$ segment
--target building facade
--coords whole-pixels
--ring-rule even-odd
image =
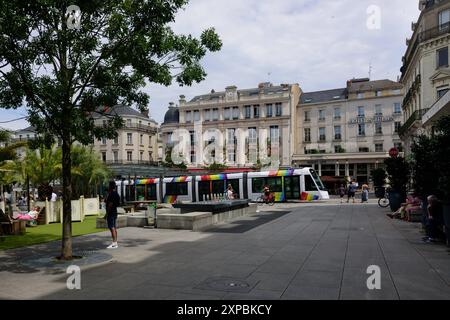
[[[306,93],[302,94],[297,110],[296,128],[299,133],[299,138],[295,146],[295,153],[292,158],[294,166],[310,166],[315,168],[329,188],[333,188],[347,177],[353,178],[362,183],[369,183],[371,170],[383,164],[384,159],[388,157],[389,150],[394,147],[402,150],[402,145],[398,133],[403,121],[401,106],[403,91],[401,84],[388,80],[371,81],[366,78],[349,80],[345,88]]]
[[[169,149],[182,144],[187,147],[180,151],[183,155],[183,161],[189,169],[202,168],[212,162],[222,163],[233,169],[247,169],[253,167],[262,156],[258,151],[270,149],[266,156],[272,159],[277,155],[278,166],[287,167],[291,166],[294,142],[297,136],[295,124],[296,114],[296,107],[300,98],[301,92],[298,84],[283,84],[276,87],[270,83],[261,83],[257,88],[242,90],[238,90],[236,86],[230,86],[221,92],[212,91],[208,94],[194,97],[191,101],[186,101],[184,96],[180,96],[179,107],[171,103],[167,112],[161,128],[162,139],[164,148],[163,153],[167,154]],[[210,144],[215,146],[208,150]]]
[[[450,0],[423,0],[418,2],[421,13],[417,22],[412,24],[412,37],[406,41],[407,49],[402,59],[401,77],[400,81],[404,86],[405,92],[402,104],[404,115],[404,124],[400,131],[402,139],[404,140],[406,153],[410,150],[414,135],[432,131],[433,125],[441,116],[450,113],[450,92],[449,44],[450,40]]]
[[[126,106],[115,106],[108,111],[107,115],[94,117],[95,125],[102,126],[108,119],[108,115],[118,114],[123,119],[125,124],[123,128],[118,131],[118,135],[116,139],[109,139],[103,138],[94,142],[94,149],[98,154],[101,160],[108,164],[115,165],[130,165],[134,164],[147,165],[155,164],[158,160],[158,124],[146,114],[141,113],[134,109]]]

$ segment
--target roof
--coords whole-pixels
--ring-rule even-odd
[[[333,101],[346,99],[347,95],[347,89],[345,88],[338,88],[340,89],[322,90],[324,91],[307,92],[302,94],[300,99],[301,103],[301,104],[314,103],[329,102]]]
[[[259,95],[261,90],[265,95],[272,93],[279,93],[285,91],[290,91],[290,85],[286,85],[274,86],[269,83],[263,83],[264,87],[260,88],[253,88],[249,89],[237,90],[237,93],[242,96],[250,96],[255,95],[255,96]],[[222,91],[220,92],[213,92],[209,94],[195,96],[190,102],[204,101],[213,100],[218,100],[225,97],[226,91]]]
[[[130,116],[134,116],[149,119],[148,117],[137,110],[128,106],[122,105],[115,105],[117,106],[103,108],[103,113],[106,115]],[[98,118],[102,117],[102,114],[96,113],[95,113],[93,117]],[[98,109],[99,111],[102,110],[102,109]]]
[[[177,107],[173,106],[169,106],[169,110],[166,113],[164,117],[164,121],[163,124],[175,123],[179,123],[179,110]]]
[[[37,129],[33,126],[30,126],[23,129],[20,129],[15,131],[16,133],[23,132],[35,132],[36,130]]]
[[[402,89],[403,85],[397,82],[392,81],[387,79],[382,80],[368,81],[358,81],[358,79],[352,79],[354,80],[349,80],[348,84],[348,88],[347,88],[349,93],[353,93],[367,91],[372,91],[388,89]]]

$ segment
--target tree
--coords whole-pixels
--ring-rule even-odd
[[[122,0],[81,0],[77,3],[81,11],[68,9],[73,1],[52,0],[22,1],[18,0],[0,0],[0,108],[17,108],[25,105],[28,113],[28,120],[36,129],[38,133],[60,139],[62,143],[63,221],[61,259],[71,260],[72,256],[71,223],[72,178],[71,171],[71,147],[74,140],[86,145],[93,143],[94,139],[104,137],[111,139],[117,137],[117,129],[124,125],[118,115],[111,115],[105,126],[95,126],[92,114],[106,115],[105,111],[118,104],[135,105],[143,112],[149,103],[149,95],[141,91],[147,81],[169,86],[174,79],[179,85],[187,85],[204,80],[206,73],[200,62],[207,52],[220,50],[222,44],[214,29],[206,29],[198,39],[189,35],[176,35],[169,26],[175,19],[176,12],[187,4],[188,0],[160,0],[144,1]]]
[[[386,166],[386,170],[388,175],[389,183],[393,191],[394,191],[406,196],[406,191],[407,185],[409,181],[410,171],[409,165],[403,157],[397,157],[393,158],[387,158],[384,162]]]

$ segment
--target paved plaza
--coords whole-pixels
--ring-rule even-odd
[[[119,250],[104,250],[111,240],[108,232],[74,238],[74,247],[78,251],[107,253],[113,257],[108,261],[81,267],[81,290],[67,290],[66,283],[68,276],[64,270],[40,268],[21,263],[31,256],[49,256],[58,254],[60,241],[26,248],[0,252],[0,298],[5,299],[257,299],[402,299],[450,299],[450,254],[446,246],[422,243],[421,225],[386,218],[387,209],[381,209],[372,201],[368,204],[337,204],[335,199],[328,203],[306,204],[280,204],[260,207],[258,214],[215,226],[203,232],[134,228],[119,229]],[[375,264],[381,268],[381,290],[368,290],[366,268]]]

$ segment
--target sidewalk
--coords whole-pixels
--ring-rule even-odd
[[[262,206],[258,215],[215,226],[206,232],[197,232],[134,228],[119,229],[119,249],[111,251],[104,249],[110,240],[108,232],[74,238],[74,248],[81,250],[98,250],[114,256],[112,261],[89,267],[82,267],[81,290],[68,290],[65,283],[69,275],[61,271],[31,269],[18,265],[20,258],[31,255],[56,255],[60,246],[58,242],[21,249],[0,252],[0,298],[9,299],[257,299],[450,299],[450,257],[448,249],[442,245],[426,244],[421,241],[420,225],[388,219],[385,215],[388,211],[372,204],[315,205],[301,204],[277,204],[273,207]],[[378,265],[381,269],[381,290],[368,290],[366,283],[369,276],[366,272],[368,265]]]

